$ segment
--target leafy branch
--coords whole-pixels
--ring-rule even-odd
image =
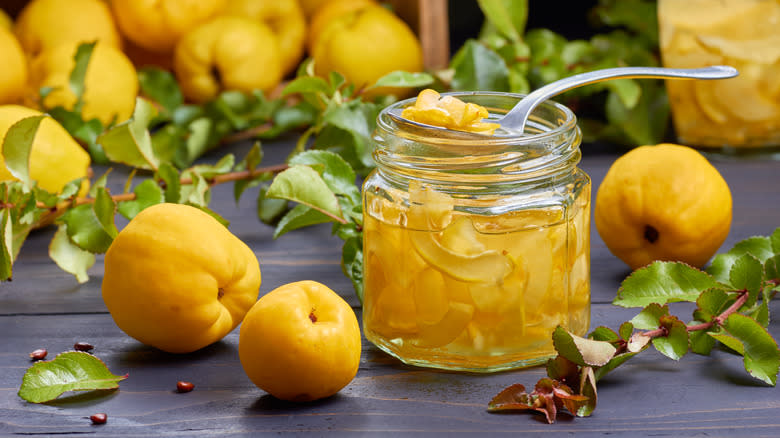
[[[535,411],[543,413],[550,424],[555,421],[558,411],[564,408],[574,415],[589,416],[595,408],[597,401],[596,383],[607,374],[650,346],[671,359],[678,360],[689,351],[707,356],[718,342],[726,348],[742,356],[745,369],[753,377],[774,387],[780,367],[780,349],[767,330],[769,323],[769,303],[780,289],[780,227],[768,237],[753,237],[740,242],[727,252],[716,256],[706,272],[678,262],[657,262],[636,271],[624,280],[613,304],[625,307],[644,307],[633,319],[622,324],[617,332],[607,327],[598,327],[584,339],[559,326],[552,335],[557,355],[547,363],[547,377],[540,380],[530,394],[522,384],[515,384],[499,392],[488,404],[488,411]],[[692,322],[686,323],[670,313],[669,302],[691,302],[697,305]]]

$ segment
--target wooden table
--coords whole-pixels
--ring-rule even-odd
[[[238,358],[238,329],[210,347],[188,355],[167,354],[140,344],[122,333],[113,322],[101,299],[102,255],[90,272],[91,280],[82,286],[48,259],[47,246],[54,232],[51,228],[30,235],[14,268],[14,281],[0,286],[0,435],[93,434],[140,436],[183,435],[187,436],[244,435],[263,433],[367,434],[430,433],[455,434],[514,433],[599,435],[732,436],[780,436],[780,391],[750,378],[744,371],[741,358],[720,350],[707,357],[690,354],[677,363],[649,349],[599,382],[599,405],[591,418],[562,417],[555,425],[546,425],[538,415],[488,414],[485,405],[496,392],[513,383],[532,385],[545,373],[540,367],[488,375],[441,372],[405,366],[365,341],[360,369],[354,381],[334,397],[308,404],[293,404],[277,400],[255,387],[243,373]],[[286,282],[308,279],[320,280],[344,296],[361,316],[357,300],[339,265],[341,242],[324,226],[293,232],[273,241],[271,228],[257,221],[251,191],[235,206],[230,185],[216,187],[211,206],[231,221],[231,231],[253,248],[260,261],[263,277],[261,295]],[[16,396],[23,374],[30,365],[29,351],[46,347],[52,355],[71,348],[75,341],[88,341],[115,374],[130,373],[119,390],[107,394],[81,393],[46,404],[29,404]],[[751,235],[771,233],[780,223],[780,162],[715,161],[734,194],[734,221],[724,249]],[[605,325],[614,328],[637,312],[610,305],[622,279],[629,273],[625,265],[607,251],[594,228],[592,232],[592,326]],[[617,155],[586,144],[582,166],[593,178],[594,190]],[[281,162],[289,149],[289,141],[266,144],[266,164]],[[93,426],[85,416],[104,411],[110,416],[106,425]],[[192,381],[197,389],[184,395],[174,392],[177,380]],[[120,188],[128,172],[119,169],[111,174],[112,184]],[[688,320],[691,308],[683,306],[672,311]],[[773,321],[770,332],[780,340],[780,323]],[[232,147],[241,157],[248,145]],[[774,301],[771,310],[780,315],[780,305]]]

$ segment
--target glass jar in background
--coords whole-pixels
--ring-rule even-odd
[[[413,103],[412,99],[391,105],[379,115],[373,154],[378,168],[364,182],[364,286],[363,327],[366,338],[380,348],[408,364],[454,370],[490,372],[541,364],[555,354],[551,339],[552,332],[558,324],[579,335],[585,335],[590,323],[590,178],[579,168],[581,135],[573,112],[561,105],[547,101],[535,110],[524,135],[457,138],[396,124],[387,113]],[[502,93],[449,93],[489,109],[491,117],[505,114],[522,96]]]
[[[658,11],[660,47],[664,67],[692,68],[713,65],[729,65],[738,69],[739,76],[731,79],[712,81],[667,81],[666,84],[675,128],[679,142],[707,151],[736,156],[756,155],[780,158],[780,2],[772,0],[658,0]]]

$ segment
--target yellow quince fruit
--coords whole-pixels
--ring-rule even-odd
[[[190,30],[216,16],[223,10],[228,0],[111,0],[111,6],[122,34],[137,45],[151,51],[161,53],[172,53],[179,39]]]
[[[657,260],[683,262],[701,268],[719,248],[728,235],[732,217],[732,198],[728,185],[714,166],[700,153],[689,147],[672,144],[660,144],[655,146],[641,146],[630,151],[616,160],[608,171],[597,192],[595,208],[595,224],[600,235],[610,251],[635,270]]]
[[[304,42],[306,34],[306,21],[302,10],[297,0],[278,0],[274,1],[264,0],[231,0],[226,6],[224,14],[249,18],[259,21],[267,25],[276,35],[283,74],[287,74],[295,70],[304,53]]]
[[[307,20],[311,20],[312,18],[320,7],[328,2],[330,0],[298,0],[301,7]]]
[[[254,19],[231,16],[220,16],[194,29],[183,37],[179,42],[174,53],[174,70],[184,96],[193,102],[202,102],[215,98],[220,91],[228,90],[251,91],[256,89],[268,91],[275,87],[282,79],[282,67],[276,37],[268,26]]]
[[[312,401],[332,395],[351,382],[358,370],[361,353],[361,339],[359,325],[354,312],[347,302],[327,286],[313,281],[301,281],[283,285],[260,298],[246,315],[240,330],[239,355],[242,366],[248,376],[256,385],[279,399],[291,401]]]
[[[14,35],[9,31],[0,27],[0,57],[3,61],[3,67],[0,71],[0,104],[21,102],[26,92],[27,88],[28,70],[26,57],[19,43]]]
[[[86,71],[82,113],[84,119],[97,118],[106,126],[113,122],[119,123],[129,119],[133,112],[136,98],[139,88],[136,70],[128,58],[118,48],[99,42],[94,48]],[[77,45],[66,43],[42,53],[32,62],[30,72],[31,84],[37,89],[44,87],[52,87],[53,91],[46,97],[43,103],[45,107],[61,106],[71,109],[76,102],[76,98],[69,86],[69,78],[75,62],[73,58],[77,49]]]
[[[41,122],[32,144],[29,160],[29,171],[31,179],[36,180],[39,187],[51,193],[59,193],[66,183],[90,175],[90,156],[70,135],[57,121],[50,117],[46,117]],[[41,115],[40,111],[17,105],[0,105],[0,138],[4,138],[12,125],[24,118]],[[6,167],[0,148],[0,181],[17,180]],[[89,188],[89,181],[85,178],[82,183],[79,195],[84,195]]]
[[[143,343],[171,353],[185,353],[197,350],[220,340],[237,326],[257,300],[261,279],[259,264],[252,250],[210,215],[195,207],[178,204],[158,204],[145,209],[135,216],[113,241],[105,256],[105,269],[102,286],[103,300],[117,326],[130,336]]]
[[[351,83],[360,88],[370,86],[381,77],[396,70],[419,72],[423,70],[423,58],[420,42],[408,26],[392,12],[380,6],[370,6],[337,17],[321,32],[313,48],[314,67],[317,75],[325,77],[332,71],[339,72]],[[386,88],[369,90],[366,94],[367,98],[381,94],[394,94],[399,97],[409,93],[409,89]]]
[[[32,0],[22,10],[17,18],[14,30],[24,51],[33,59],[43,52],[64,43],[74,43],[98,41],[121,49],[121,39],[109,7],[103,0]]]

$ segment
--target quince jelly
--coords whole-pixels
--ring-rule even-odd
[[[378,347],[408,364],[454,370],[490,372],[540,364],[555,355],[551,334],[558,325],[578,335],[585,335],[590,323],[590,179],[578,168],[580,135],[574,115],[567,108],[551,102],[540,105],[530,125],[533,136],[504,133],[453,139],[438,131],[430,135],[418,129],[410,133],[386,114],[404,107],[404,117],[453,129],[493,132],[482,119],[508,111],[521,96],[498,93],[473,93],[442,96],[425,90],[417,98],[398,103],[382,111],[377,121],[373,156],[377,166],[363,184],[363,327],[366,338]]]
[[[445,212],[452,219],[442,228],[408,228],[403,225],[416,215],[442,218],[441,203],[432,204],[430,210],[424,205],[405,206],[377,195],[366,193],[364,228],[365,235],[364,250],[365,261],[364,332],[369,339],[409,363],[426,365],[430,361],[444,361],[447,368],[483,371],[535,364],[553,355],[551,333],[558,324],[581,335],[588,329],[590,296],[589,285],[589,193],[584,192],[566,215],[540,209],[512,212],[492,217],[477,217],[454,211]],[[521,222],[524,228],[513,228]]]

